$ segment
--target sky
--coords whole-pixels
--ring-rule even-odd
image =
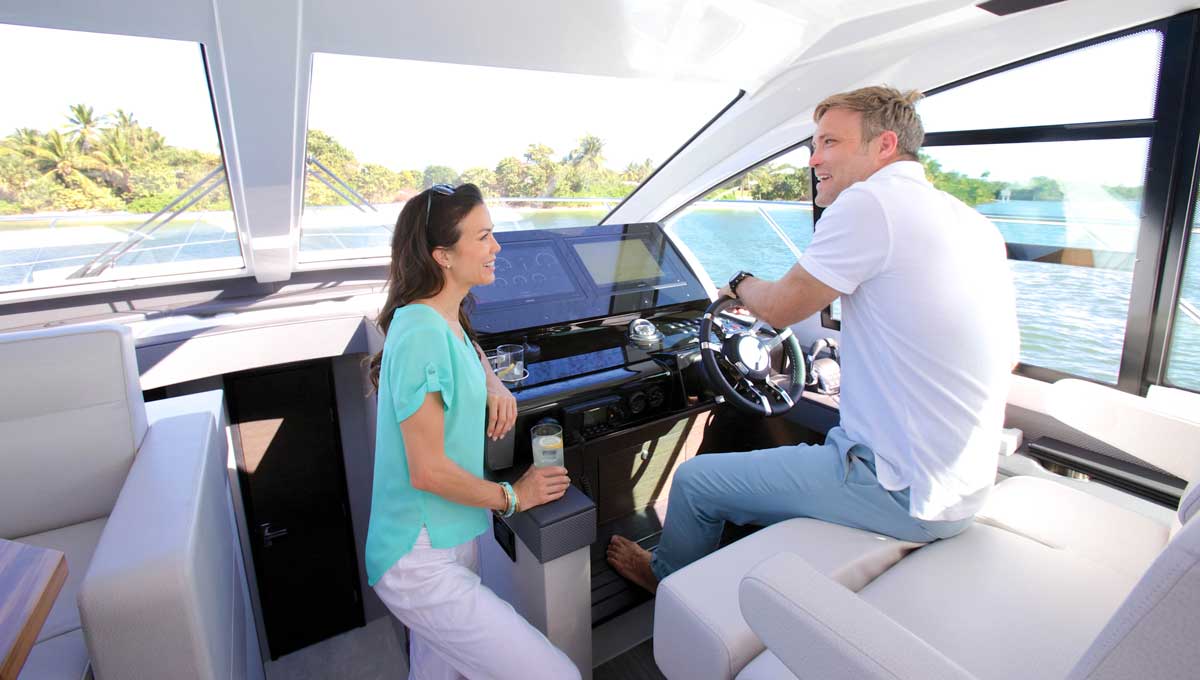
[[[618,169],[648,158],[660,163],[737,94],[727,86],[572,75],[326,54],[316,54],[313,61],[308,124],[331,134],[363,160],[401,171],[438,163],[460,170],[475,166],[493,167],[504,156],[520,156],[531,142],[547,144],[561,159],[585,133],[601,137],[608,166]],[[67,106],[85,102],[104,115],[121,107],[165,135],[168,144],[212,152],[219,150],[200,48],[197,43],[0,25],[0,63],[11,65],[0,73],[0,91],[8,94],[0,106],[0,136],[22,126],[46,130],[67,125]],[[1150,117],[1160,36],[1144,33],[1010,71],[924,100],[918,105],[928,131]],[[1138,139],[1056,145],[1020,145],[988,149],[930,149],[946,169],[1018,182],[1040,174],[1108,184],[1139,185],[1144,169],[1145,142]]]

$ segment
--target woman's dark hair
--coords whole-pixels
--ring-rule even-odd
[[[460,222],[473,209],[485,201],[478,187],[472,184],[463,184],[449,194],[430,188],[409,199],[399,214],[393,234],[386,299],[376,323],[386,337],[395,310],[416,300],[428,298],[440,292],[444,285],[444,273],[431,254],[437,248],[452,248],[461,237]],[[473,341],[474,337],[467,315],[473,297],[468,295],[460,306],[459,321],[464,331]],[[370,357],[368,365],[370,379],[373,386],[378,387],[382,358],[382,351]]]

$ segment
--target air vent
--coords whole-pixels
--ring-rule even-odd
[[[1065,0],[989,0],[978,5],[979,8],[999,16],[1006,16],[1024,11],[1058,3]]]

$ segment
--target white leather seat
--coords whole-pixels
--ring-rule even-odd
[[[263,677],[232,518],[225,467],[227,447],[222,429],[223,409],[220,391],[143,404],[131,334],[122,326],[87,326],[0,335],[0,384],[21,387],[0,392],[0,537],[63,551],[68,564],[68,577],[19,676],[23,680],[83,677],[90,662],[97,679],[142,677],[213,678]]]
[[[1193,481],[1186,493],[1173,527],[1052,481],[1016,477],[999,484],[977,524],[959,536],[915,551],[855,594],[820,574],[805,552],[774,555],[751,570],[740,585],[740,607],[750,626],[771,651],[755,659],[738,678],[981,678],[1135,678],[1142,680],[1195,677],[1200,657],[1200,522],[1192,518],[1200,504],[1200,490]],[[1059,407],[1053,415],[1178,476],[1194,480],[1200,456],[1200,425],[1155,413],[1144,400],[1088,383],[1065,381],[1056,386]]]
[[[654,652],[657,665],[668,678],[686,678],[694,680],[724,680],[736,676],[741,669],[764,650],[763,643],[747,624],[739,611],[738,585],[742,577],[756,565],[786,547],[811,556],[812,564],[823,574],[852,590],[858,590],[919,545],[856,529],[805,518],[798,518],[772,525],[734,543],[707,557],[672,574],[660,584],[656,597],[654,631]]]

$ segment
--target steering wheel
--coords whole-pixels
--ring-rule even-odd
[[[805,384],[805,363],[800,345],[790,328],[775,332],[773,338],[760,335],[761,330],[775,331],[772,327],[757,318],[748,330],[729,333],[714,322],[714,318],[738,303],[735,298],[721,297],[706,309],[700,325],[700,351],[705,375],[711,387],[738,409],[749,414],[769,417],[782,415],[792,409],[801,398]],[[771,368],[770,352],[782,343],[788,364],[786,373],[776,373]],[[720,345],[710,340],[714,335],[720,339]]]

